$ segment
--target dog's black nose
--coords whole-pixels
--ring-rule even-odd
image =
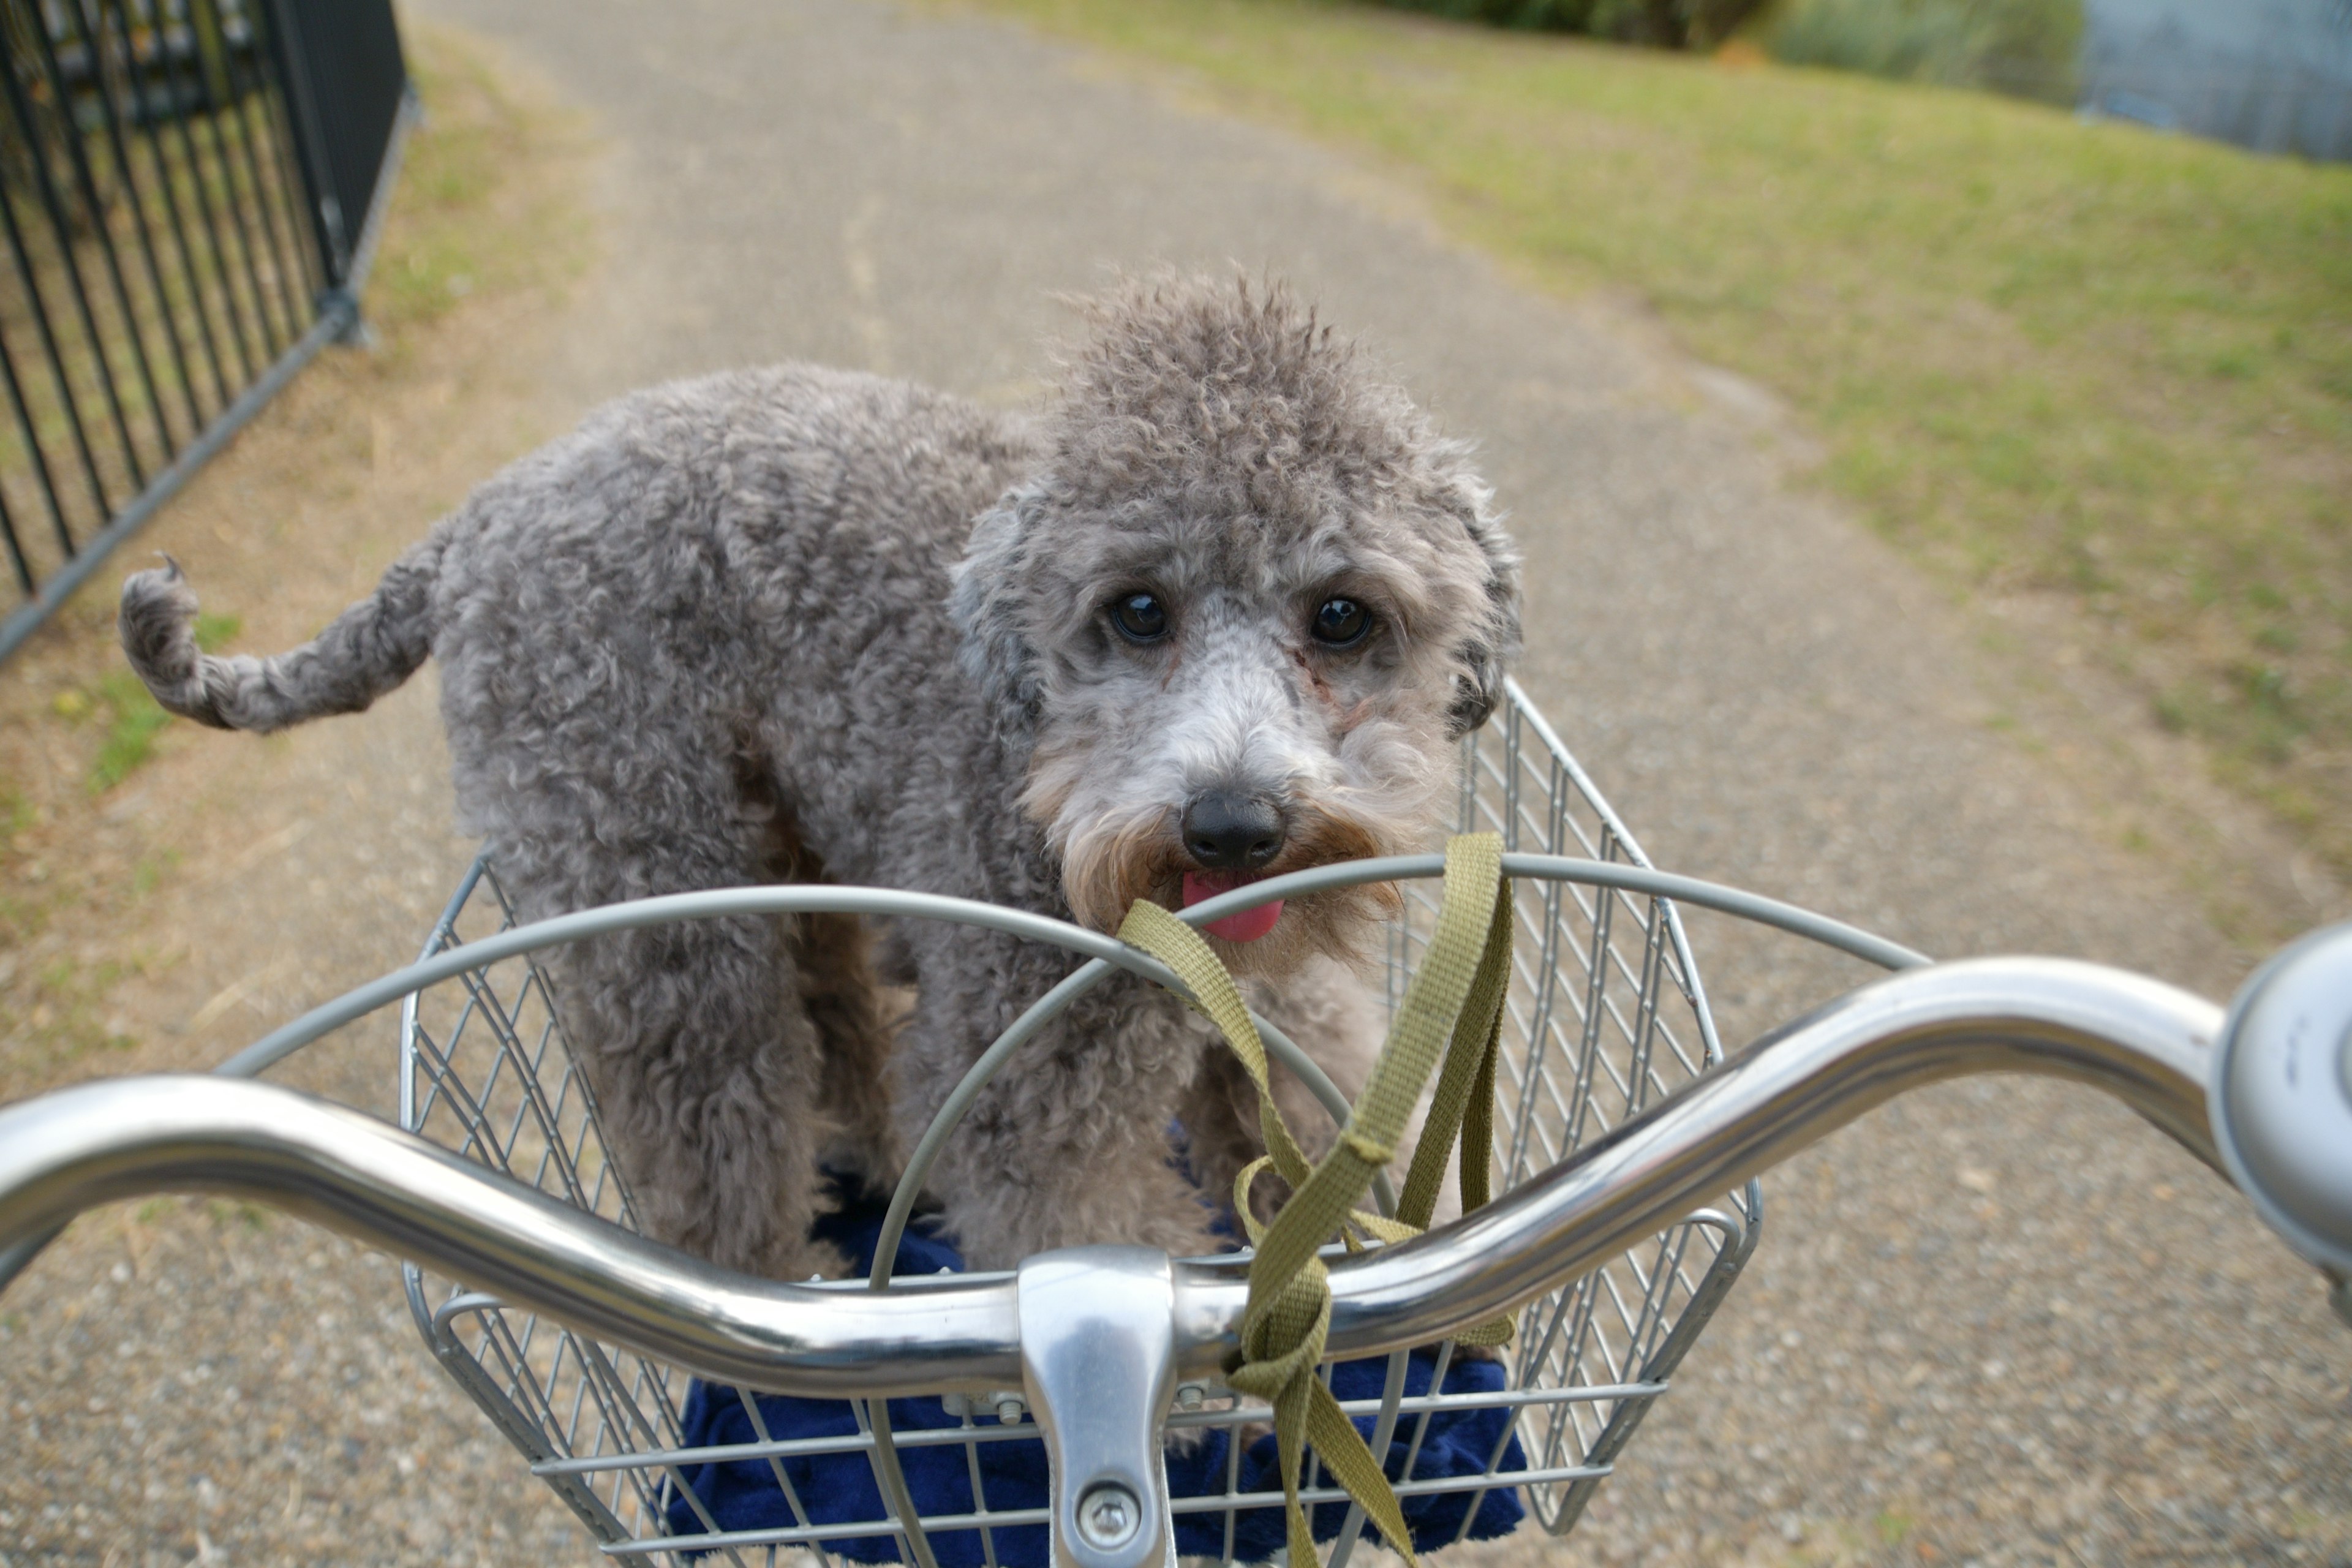
[[[1286,823],[1277,804],[1263,797],[1238,795],[1220,791],[1209,791],[1194,796],[1183,809],[1180,826],[1185,849],[1205,869],[1256,870],[1273,860],[1281,850],[1286,836]]]

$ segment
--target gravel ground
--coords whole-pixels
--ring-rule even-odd
[[[117,1206],[81,1220],[0,1299],[0,1563],[583,1563],[593,1554],[565,1509],[516,1474],[516,1456],[423,1355],[392,1261],[262,1210],[173,1198]],[[412,958],[473,850],[453,832],[432,681],[412,683],[357,724],[321,726],[241,745],[177,725],[129,782],[93,804],[81,784],[93,737],[56,719],[52,698],[113,667],[110,571],[12,663],[0,700],[0,782],[40,818],[5,847],[9,926],[37,926],[21,906],[46,904],[46,929],[0,957],[0,1098],[104,1073],[205,1068],[286,1017]],[[332,353],[315,365],[122,556],[122,572],[161,549],[182,560],[216,608],[243,616],[242,647],[281,647],[314,632],[478,478],[562,426],[575,407],[551,400],[544,366],[574,317],[559,292],[485,283],[443,315],[409,310],[372,353]],[[479,51],[412,33],[438,88],[427,138],[498,134],[507,166],[492,185],[502,215],[467,239],[467,266],[485,273],[518,212],[582,210],[578,142],[518,67],[486,95],[465,67]],[[276,1077],[387,1117],[394,1112],[391,1022],[378,1018],[307,1053]],[[110,963],[127,972],[110,988],[34,987],[33,974],[102,975]],[[420,230],[396,209],[382,254],[403,268]],[[527,237],[535,247],[575,244],[559,223]],[[415,153],[412,171],[449,167]]]
[[[1530,559],[1527,684],[1662,863],[1817,905],[1940,954],[2037,950],[2111,959],[2221,995],[2246,964],[2157,864],[2115,847],[2101,799],[1990,719],[2004,707],[1969,626],[1856,526],[1786,479],[1795,445],[1762,393],[1678,360],[1627,310],[1542,301],[1437,236],[1404,191],[1318,148],[1206,112],[1155,80],[975,18],[830,0],[698,0],[655,9],[600,0],[425,0],[414,13],[473,27],[593,113],[610,150],[596,193],[611,258],[560,318],[496,341],[507,425],[483,434],[467,383],[401,445],[445,476],[618,389],[664,375],[795,355],[908,374],[1001,402],[1034,394],[1040,337],[1066,324],[1049,295],[1155,261],[1275,267],[1373,340],[1453,429],[1477,437]],[[1574,1537],[1499,1542],[1476,1555],[1615,1563],[1834,1562],[2126,1563],[2352,1562],[2352,1339],[2328,1317],[2315,1284],[2203,1170],[2087,1094],[1990,1081],[1927,1093],[1877,1113],[1771,1177],[1759,1258]],[[439,1384],[401,1324],[389,1267],[291,1226],[176,1206],[88,1221],[9,1296],[0,1352],[0,1549],[45,1561],[576,1561],[588,1548]],[[265,1023],[409,956],[465,851],[450,836],[426,682],[367,715],[262,743],[203,736],[179,742],[150,788],[212,792],[215,823],[146,917],[186,944],[179,967],[131,989],[142,1019],[206,1022],[115,1067],[214,1059]],[[1863,977],[1854,967],[1701,919],[1693,933],[1734,1040]],[[305,1071],[322,1089],[382,1099],[383,1029]],[[444,497],[425,487],[355,499],[386,535],[420,531]],[[308,593],[330,605],[367,574],[325,572]],[[287,629],[252,616],[254,647]]]

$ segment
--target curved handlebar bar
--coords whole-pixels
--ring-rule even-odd
[[[205,1192],[262,1202],[394,1254],[428,1265],[595,1335],[711,1376],[792,1393],[840,1396],[1018,1382],[1018,1332],[1008,1283],[955,1279],[870,1294],[782,1284],[727,1271],[629,1232],[380,1121],[283,1087],[203,1076],[160,1075],[88,1083],[0,1110],[0,1239],[35,1235],[94,1205],[158,1191]]]
[[[2012,958],[1960,962],[1895,976],[1858,990],[1765,1037],[1697,1081],[1463,1220],[1413,1241],[1332,1266],[1331,1354],[1360,1355],[1429,1342],[1514,1308],[1593,1267],[1901,1093],[1946,1079],[1984,1072],[2021,1072],[2065,1079],[2108,1091],[2211,1166],[2217,1160],[2205,1116],[2204,1068],[2223,1014],[2210,1002],[2153,980],[2081,962]]]
[[[596,935],[680,921],[808,912],[845,913],[890,919],[931,919],[984,928],[1062,947],[1089,958],[1005,1031],[966,1077],[911,1156],[884,1229],[895,1237],[939,1148],[972,1095],[1044,1020],[1119,968],[1181,990],[1181,984],[1155,959],[1105,934],[1045,916],[973,900],[896,889],[813,883],[703,890],[625,901],[506,929],[486,939],[450,947],[309,1011],[215,1068],[217,1077],[252,1078],[338,1027],[471,969]],[[1504,872],[1514,878],[1577,882],[1714,909],[1798,935],[1896,970],[1926,965],[1925,955],[1820,914],[1747,891],[1625,862],[1512,853],[1504,856]],[[1421,855],[1339,862],[1272,878],[1211,898],[1179,913],[1179,918],[1199,926],[1272,900],[1372,882],[1437,877],[1444,870],[1442,856]],[[1261,1017],[1257,1022],[1266,1045],[1343,1121],[1346,1104],[1315,1063]],[[0,1247],[1,1291],[55,1235],[38,1231]]]
[[[826,1398],[1017,1385],[1021,1377],[1018,1287],[1006,1275],[908,1282],[882,1293],[771,1282],[723,1271],[639,1237],[385,1124],[282,1088],[209,1078],[167,1077],[95,1082],[0,1110],[0,1244],[38,1233],[91,1205],[158,1190],[213,1191],[268,1202],[611,1342],[725,1382]],[[2204,1109],[2208,1055],[2223,1021],[2221,1009],[2179,989],[2111,969],[2070,961],[1992,958],[1913,971],[1872,984],[1768,1036],[1706,1077],[1474,1215],[1412,1241],[1334,1264],[1331,1357],[1354,1357],[1427,1342],[1521,1304],[1680,1218],[1900,1092],[1970,1072],[2021,1071],[2068,1078],[2111,1092],[2210,1164],[2217,1159]],[[1213,1373],[1234,1345],[1247,1289],[1238,1264],[1198,1259],[1174,1268],[1175,1364],[1187,1374]]]

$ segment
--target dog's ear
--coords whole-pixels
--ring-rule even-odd
[[[1011,716],[1025,730],[1034,730],[1041,707],[1038,660],[1028,626],[1032,609],[1023,589],[1028,579],[1028,557],[1043,498],[1042,487],[1034,483],[1013,489],[974,521],[963,559],[953,568],[950,611],[962,636],[959,661],[998,713]]]
[[[1448,710],[1448,739],[1457,739],[1483,725],[1499,704],[1504,691],[1502,664],[1486,648],[1475,643],[1463,645],[1459,655],[1465,668],[1455,675],[1456,696]]]
[[[1519,650],[1521,641],[1519,555],[1494,507],[1491,490],[1468,465],[1466,449],[1456,448],[1444,489],[1446,509],[1453,512],[1478,551],[1481,603],[1466,634],[1454,647],[1454,697],[1448,710],[1450,735],[1456,739],[1482,726],[1503,699],[1507,667]]]

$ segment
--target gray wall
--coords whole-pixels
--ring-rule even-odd
[[[2262,151],[2340,160],[2352,159],[2352,0],[2087,0],[2082,76],[2085,109],[2224,140]]]

